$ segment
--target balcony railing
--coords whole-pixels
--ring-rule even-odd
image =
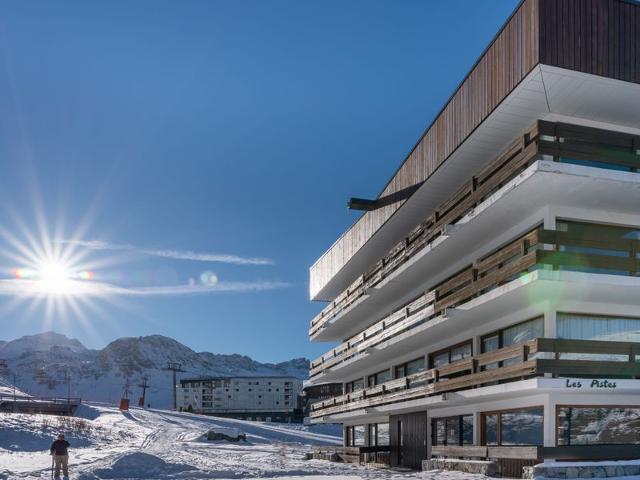
[[[547,373],[557,376],[568,375],[572,376],[617,377],[640,377],[640,362],[636,361],[640,354],[640,343],[581,340],[553,339],[538,338],[530,341],[478,355],[453,363],[312,404],[310,418],[316,418],[420,398],[507,381],[512,381]],[[627,360],[594,360],[587,357],[594,354],[619,357]],[[561,354],[584,354],[578,359],[562,359]],[[540,358],[540,353],[549,353],[552,358]]]
[[[460,305],[527,272],[547,266],[557,269],[586,269],[636,276],[640,270],[640,241],[635,239],[619,239],[603,236],[596,232],[579,234],[539,229],[530,232],[459,272],[416,299],[401,307],[363,331],[353,336],[327,353],[311,362],[310,374],[312,378],[345,362],[436,317],[446,314],[446,310]]]
[[[637,137],[628,134],[566,124],[538,121],[530,130],[508,147],[504,153],[467,182],[452,195],[369,270],[362,275],[311,320],[309,334],[311,338],[315,337],[327,322],[338,315],[365,295],[367,291],[380,283],[446,231],[448,225],[453,224],[470,212],[480,203],[496,192],[530,165],[542,154],[551,155],[557,159],[563,156],[585,160],[597,159],[599,163],[635,169],[640,167],[637,145]]]

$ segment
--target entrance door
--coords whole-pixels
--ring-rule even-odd
[[[410,414],[394,416],[390,416],[390,428],[394,430],[391,434],[392,449],[391,462],[393,466],[403,466],[418,470],[421,469],[422,460],[426,459],[427,445],[427,417],[426,412],[418,412]]]

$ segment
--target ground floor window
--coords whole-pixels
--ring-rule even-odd
[[[461,415],[459,416],[436,418],[432,419],[432,445],[469,445],[473,444],[473,415]]]
[[[390,445],[389,430],[389,423],[380,423],[376,424],[369,424],[369,445],[374,446],[386,446]]]
[[[488,445],[501,445],[505,446],[516,445],[543,445],[543,430],[544,418],[543,407],[534,407],[530,408],[495,412],[482,413],[482,422],[483,444]]]
[[[354,426],[349,426],[345,428],[345,442],[346,446],[365,446],[365,425],[356,425]]]
[[[640,444],[640,407],[584,407],[558,406],[557,411],[557,424],[558,436],[557,441],[559,446],[574,445],[609,444]]]

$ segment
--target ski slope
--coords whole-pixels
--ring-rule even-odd
[[[304,480],[345,479],[351,480],[400,478],[405,479],[419,478],[453,480],[484,477],[454,473],[436,472],[425,474],[414,472],[404,473],[305,459],[305,454],[311,451],[311,445],[341,444],[340,429],[329,426],[311,427],[300,425],[252,422],[159,410],[134,409],[123,413],[112,406],[95,405],[82,405],[74,419],[39,415],[0,414],[0,479],[51,479],[51,460],[47,451],[52,439],[60,430],[64,431],[72,446],[70,453],[71,478],[83,480],[114,479],[231,479],[265,477],[278,478],[304,478]],[[240,430],[246,434],[247,442],[205,441],[203,435],[211,428]]]

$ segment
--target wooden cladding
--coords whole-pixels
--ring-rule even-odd
[[[539,59],[540,63],[636,83],[640,83],[640,5],[627,1],[613,0],[539,0],[540,22],[539,32],[540,40]]]
[[[536,65],[544,64],[636,83],[640,83],[640,5],[624,0],[524,0],[487,49],[409,154],[379,196],[386,197],[425,181],[469,136]],[[375,233],[403,204],[404,200],[366,213],[311,267],[310,290],[312,299],[325,286]]]

